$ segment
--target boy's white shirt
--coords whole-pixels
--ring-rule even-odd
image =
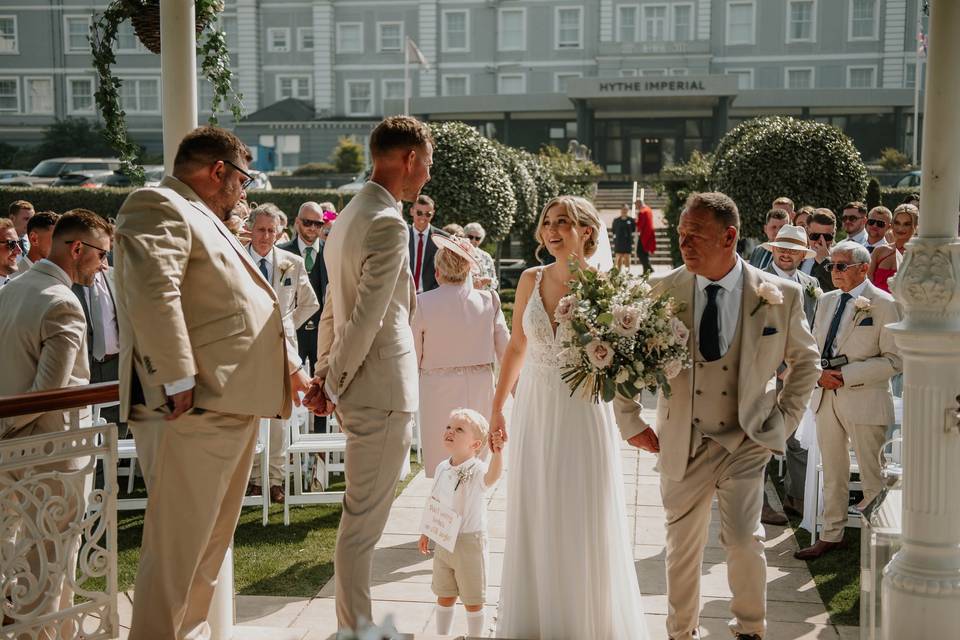
[[[438,499],[442,504],[455,510],[462,518],[460,533],[486,532],[487,528],[486,506],[484,498],[488,488],[485,483],[485,477],[489,464],[475,456],[456,466],[451,465],[450,458],[445,459],[437,466],[433,490],[430,497]],[[460,471],[466,472],[469,476],[457,486]]]

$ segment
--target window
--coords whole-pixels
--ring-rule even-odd
[[[526,92],[525,74],[500,74],[498,77],[498,94],[522,94]]]
[[[466,52],[470,50],[469,29],[469,12],[466,10],[451,10],[442,12],[442,47],[444,52]]]
[[[290,28],[267,28],[268,52],[290,52]]]
[[[18,54],[17,16],[15,16],[6,15],[0,17],[0,54]]]
[[[639,72],[641,76],[648,77],[661,77],[667,75],[667,69],[644,69]]]
[[[667,6],[663,5],[643,6],[643,40],[652,42],[665,41],[667,36]]]
[[[814,0],[790,0],[788,7],[787,42],[815,42],[816,6]]]
[[[90,53],[90,46],[88,38],[90,32],[91,20],[90,16],[64,16],[65,30],[65,48],[67,53]]]
[[[160,113],[159,78],[125,78],[119,90],[121,107],[128,113]]]
[[[753,1],[732,1],[727,3],[726,45],[755,44],[754,26],[755,18],[755,6]]]
[[[876,66],[852,66],[847,68],[847,88],[876,88]]]
[[[387,100],[403,100],[405,96],[405,81],[402,79],[384,79],[382,82],[382,96],[381,113],[386,114],[385,104]]]
[[[224,16],[222,13],[218,21],[220,28],[226,35],[227,44],[229,51],[236,52],[239,47],[239,41],[238,20],[236,16]]]
[[[685,76],[689,74],[689,69],[684,67],[685,68],[671,68],[668,75],[675,76]]]
[[[442,79],[442,91],[444,96],[464,96],[469,95],[469,76],[465,75],[444,75]]]
[[[567,93],[567,81],[572,78],[582,78],[582,73],[578,72],[559,72],[554,74],[554,91],[560,93]]]
[[[814,68],[785,68],[785,88],[790,89],[812,89],[814,86],[813,77],[814,79]]]
[[[117,35],[117,52],[122,53],[136,53],[138,54],[149,53],[149,51],[140,41],[135,32],[132,24],[128,21],[124,21],[118,26]]]
[[[499,9],[498,14],[498,51],[522,51],[526,49],[526,9]]]
[[[54,114],[54,100],[53,77],[28,77],[24,79],[25,84],[26,112],[36,114]]]
[[[363,23],[337,23],[336,28],[336,49],[337,53],[362,53],[364,48],[363,45]]]
[[[348,116],[370,116],[374,114],[373,82],[361,80],[348,80],[346,83],[346,112]]]
[[[399,22],[383,22],[377,24],[377,50],[380,52],[401,52],[404,39],[403,34],[403,23]]]
[[[638,26],[639,8],[636,6],[619,6],[617,16],[618,24],[618,41],[624,43],[632,43],[638,41]]]
[[[17,78],[13,77],[0,77],[0,112],[20,112],[20,104],[19,83]]]
[[[876,0],[850,0],[849,40],[871,40],[878,39],[879,25],[879,13]]]
[[[276,94],[278,100],[289,98],[295,98],[303,100],[312,100],[312,79],[310,75],[278,75],[276,78]]]
[[[689,4],[677,4],[672,7],[673,17],[673,39],[676,41],[689,41],[694,39],[693,26],[693,5]]]
[[[557,7],[555,10],[555,22],[556,26],[555,39],[557,49],[576,48],[582,48],[582,34],[583,26],[582,21],[583,13],[581,7]]]
[[[313,51],[315,47],[314,40],[314,33],[312,27],[297,27],[297,48],[301,51]]]
[[[87,78],[67,77],[67,100],[68,112],[72,114],[78,114],[93,113],[94,109],[94,102],[93,98],[94,90],[94,82],[92,78]]]
[[[738,90],[748,90],[753,88],[753,69],[729,69],[725,71],[725,75],[735,76],[737,79]]]

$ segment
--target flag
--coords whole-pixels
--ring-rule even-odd
[[[414,61],[423,66],[426,70],[430,70],[430,64],[422,52],[411,38],[407,37],[407,61]]]

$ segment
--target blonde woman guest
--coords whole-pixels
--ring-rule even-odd
[[[439,287],[419,295],[413,325],[414,339],[420,371],[420,428],[426,476],[432,478],[437,465],[446,457],[441,436],[451,411],[457,408],[467,408],[486,413],[491,405],[494,391],[493,365],[501,359],[509,339],[509,333],[496,292],[472,289],[470,279],[471,270],[476,264],[471,246],[464,240],[432,234],[432,241],[439,247],[434,262]]]
[[[496,290],[499,286],[494,259],[491,255],[480,247],[485,238],[485,230],[478,222],[471,222],[464,227],[465,235],[474,247],[473,254],[477,263],[477,268],[473,274],[475,288],[489,290]]]
[[[901,204],[894,210],[892,226],[893,242],[889,245],[877,246],[872,253],[868,274],[868,279],[877,287],[885,291],[890,292],[888,280],[896,274],[901,263],[907,242],[914,236],[918,227],[918,208],[911,204]]]

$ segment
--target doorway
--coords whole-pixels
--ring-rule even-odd
[[[629,173],[634,176],[658,174],[663,166],[662,149],[662,140],[658,137],[635,137],[629,139]]]

